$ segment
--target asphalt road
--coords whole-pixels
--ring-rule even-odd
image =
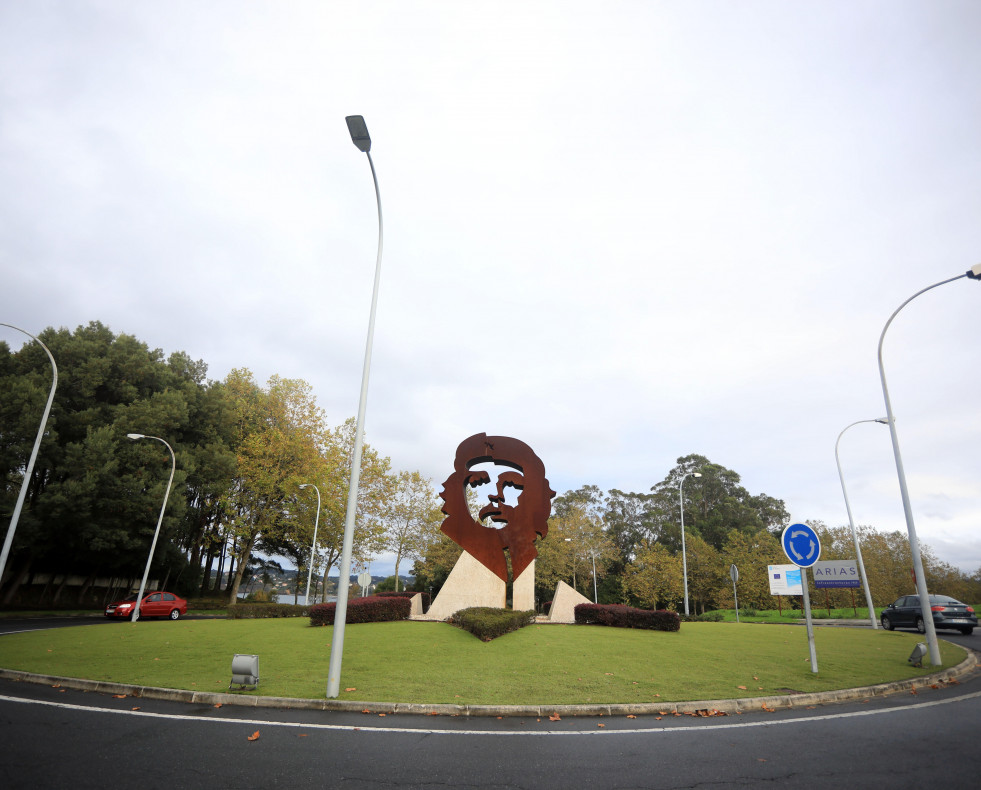
[[[957,685],[801,711],[762,712],[711,718],[676,717],[524,719],[488,719],[408,716],[203,706],[109,695],[0,680],[0,782],[4,788],[92,787],[189,788],[323,787],[336,788],[618,788],[749,787],[771,782],[787,788],[975,788],[981,785],[981,675],[975,673]],[[978,638],[953,635],[950,640],[971,647]]]

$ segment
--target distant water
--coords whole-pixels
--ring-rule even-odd
[[[275,596],[275,603],[294,605],[294,595],[290,594],[279,594]],[[300,595],[295,597],[296,603],[298,605],[305,605],[305,596]],[[328,602],[336,602],[336,596],[332,596],[328,595],[325,600]],[[312,602],[319,602],[319,598],[315,599],[311,595]]]

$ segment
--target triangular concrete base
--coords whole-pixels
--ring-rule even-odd
[[[502,580],[465,550],[458,560],[436,598],[423,619],[443,621],[451,617],[455,612],[465,608],[480,606],[487,607],[504,608],[506,603],[506,584]]]
[[[552,623],[575,623],[575,606],[584,603],[593,603],[590,600],[563,581],[559,581],[548,615],[548,621]]]

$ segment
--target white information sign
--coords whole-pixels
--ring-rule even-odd
[[[803,594],[803,589],[801,573],[801,569],[795,565],[768,565],[768,575],[771,595],[780,595],[787,596]]]

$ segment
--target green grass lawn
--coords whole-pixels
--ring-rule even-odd
[[[935,668],[915,669],[906,661],[919,635],[846,628],[818,628],[814,633],[820,673],[812,674],[805,629],[797,626],[686,622],[678,633],[587,626],[533,625],[486,643],[455,627],[441,623],[397,622],[348,625],[341,682],[341,699],[394,702],[477,704],[562,704],[666,702],[758,696],[848,688],[927,675]],[[0,667],[39,673],[199,691],[226,691],[230,680],[231,658],[237,652],[260,656],[260,687],[246,694],[300,698],[324,698],[332,627],[311,628],[305,618],[260,620],[154,621],[73,627],[0,636]],[[941,641],[944,668],[958,664],[966,654],[963,648]]]

